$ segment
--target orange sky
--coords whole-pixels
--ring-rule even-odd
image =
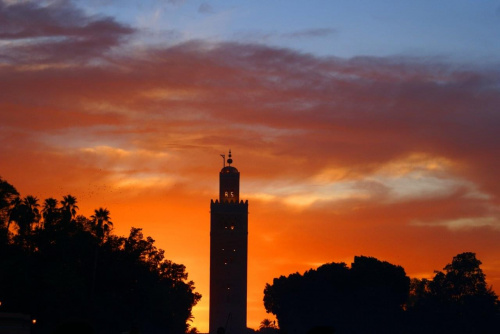
[[[18,189],[22,196],[35,195],[41,200],[71,194],[77,197],[81,214],[90,216],[97,207],[109,208],[117,235],[126,235],[131,227],[142,227],[166,253],[166,257],[184,265],[203,298],[194,311],[194,325],[203,332],[208,330],[209,266],[209,201],[218,197],[218,173],[223,163],[219,155],[232,149],[234,165],[241,173],[241,199],[249,199],[249,253],[248,326],[255,328],[266,316],[262,300],[264,287],[275,277],[303,271],[331,261],[351,263],[355,255],[372,256],[404,267],[409,277],[431,277],[434,270],[441,270],[456,254],[466,251],[476,252],[489,283],[500,293],[500,235],[499,184],[500,74],[497,69],[470,63],[457,64],[434,58],[388,57],[362,57],[352,58],[320,57],[288,49],[249,43],[192,41],[169,46],[122,46],[122,39],[134,31],[112,19],[98,21],[81,13],[75,17],[87,22],[66,40],[38,39],[53,30],[27,31],[22,41],[5,44],[0,55],[0,176]]]

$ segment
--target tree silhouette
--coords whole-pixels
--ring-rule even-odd
[[[410,329],[414,333],[426,332],[431,333],[447,332],[460,333],[491,333],[495,327],[498,317],[498,298],[491,288],[487,286],[484,273],[480,267],[481,263],[473,252],[465,252],[454,257],[451,263],[446,265],[443,272],[437,271],[432,280],[420,280],[416,279],[412,281],[412,293],[408,307],[411,323]]]
[[[35,197],[30,195],[20,200],[19,198],[15,198],[12,204],[12,207],[10,211],[8,228],[10,227],[10,223],[13,222],[17,225],[18,233],[15,239],[18,244],[25,246],[30,246],[31,233],[34,228],[40,222],[40,216],[38,199]]]
[[[262,320],[260,324],[259,329],[268,328],[275,328],[275,326],[271,320],[267,318],[266,318]]]
[[[48,198],[44,200],[44,202],[42,210],[42,215],[44,222],[44,226],[46,227],[51,226],[55,224],[59,216],[60,210],[56,207],[58,206],[58,202],[56,199],[52,198]]]
[[[267,319],[263,319],[260,323],[258,332],[264,334],[272,334],[279,333],[279,330],[274,321],[271,320],[266,318]]]
[[[7,230],[10,230],[10,227],[13,222],[15,223],[20,217],[20,208],[22,203],[22,199],[19,197],[14,197],[10,203],[8,213],[7,226]]]
[[[189,321],[192,317],[192,308],[202,296],[195,291],[194,283],[189,281],[185,266],[165,259],[164,251],[156,247],[152,238],[143,236],[141,228],[132,228],[128,237],[115,236],[111,232],[110,212],[99,207],[89,219],[81,215],[76,216],[76,198],[70,195],[64,197],[59,208],[55,199],[47,198],[43,203],[42,214],[40,214],[38,200],[32,196],[21,199],[8,186],[9,192],[3,192],[0,187],[3,209],[9,209],[1,228],[6,231],[5,222],[11,220],[16,227],[11,234],[4,233],[0,241],[0,297],[2,303],[2,311],[28,314],[37,319],[36,332],[41,334],[74,332],[80,323],[86,327],[86,332],[98,334],[132,331],[144,333],[183,333],[189,330]],[[42,216],[44,223],[37,225]]]
[[[11,209],[11,204],[17,202],[14,200],[19,198],[19,194],[16,189],[16,188],[6,181],[4,181],[0,176],[0,226],[7,228],[9,217],[9,213]]]
[[[62,207],[61,212],[62,210],[62,218],[64,222],[68,222],[69,223],[76,215],[77,209],[78,211],[78,206],[76,205],[77,201],[76,197],[75,197],[71,195],[66,195],[61,202]]]
[[[40,206],[38,202],[38,198],[34,196],[27,196],[27,197],[23,199],[23,203],[26,209],[28,226],[28,230],[31,230],[35,224],[38,224],[40,220],[40,213],[39,208]]]
[[[480,296],[495,295],[487,286],[485,279],[485,275],[480,267],[481,263],[476,257],[475,253],[469,252],[465,252],[454,257],[451,264],[447,264],[444,268],[445,273],[444,282],[440,282],[443,286],[439,289],[448,295],[448,298],[452,300],[457,301],[473,296]]]
[[[264,304],[266,311],[275,314],[281,330],[287,333],[305,333],[311,330],[327,329],[331,332],[335,329],[336,333],[400,333],[403,319],[403,305],[408,296],[409,288],[409,279],[406,275],[403,268],[372,258],[361,256],[356,257],[350,269],[343,263],[332,263],[321,266],[315,270],[310,270],[301,275],[297,273],[286,277],[282,276],[274,280],[272,285],[267,284],[264,293]]]
[[[113,224],[110,219],[109,210],[101,208],[94,210],[94,215],[91,216],[92,222],[92,228],[97,238],[102,241],[108,236],[112,228]]]

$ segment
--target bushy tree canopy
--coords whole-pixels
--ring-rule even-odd
[[[286,277],[282,276],[274,280],[272,285],[267,284],[264,293],[264,304],[267,311],[276,315],[280,329],[286,333],[305,333],[316,328],[330,328],[337,333],[397,333],[401,324],[402,308],[408,296],[410,280],[406,275],[402,267],[368,257],[356,257],[350,269],[345,263],[332,263],[323,265],[316,270],[310,270],[301,275],[297,273]]]
[[[14,201],[14,199],[18,198],[19,194],[15,188],[15,187],[10,184],[4,180],[0,176],[0,223],[4,224],[8,219],[8,217],[11,205]]]
[[[451,263],[446,265],[443,272],[437,271],[432,280],[425,280],[413,279],[411,286],[411,294],[408,305],[410,323],[409,328],[409,333],[441,333],[445,332],[452,333],[493,333],[499,328],[498,298],[491,288],[487,286],[484,273],[480,267],[481,261],[477,259],[475,253],[465,252],[454,257]]]
[[[316,270],[310,270],[301,275],[297,273],[284,277],[274,278],[273,285],[267,284],[264,293],[264,305],[267,311],[276,315],[281,332],[289,334],[296,333],[431,333],[461,333],[465,334],[480,333],[496,333],[500,327],[500,318],[498,298],[491,288],[487,286],[484,274],[480,267],[481,263],[473,252],[465,252],[457,255],[442,271],[437,271],[433,279],[409,279],[401,267],[369,257],[356,257],[350,269],[345,263],[332,263],[323,265]]]

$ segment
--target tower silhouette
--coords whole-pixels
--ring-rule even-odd
[[[209,330],[210,334],[221,333],[223,328],[225,334],[243,334],[246,330],[247,298],[248,221],[248,199],[244,202],[239,200],[239,184],[240,172],[232,165],[231,150],[228,155],[227,164],[223,154],[224,164],[219,175],[219,200],[211,200],[210,243],[210,293]]]

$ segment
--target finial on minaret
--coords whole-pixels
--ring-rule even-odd
[[[220,154],[220,155],[223,159],[223,167],[225,167],[226,159],[225,158],[225,154]]]
[[[230,166],[233,161],[231,157],[231,150],[229,150],[229,156],[227,160],[227,162],[229,165]]]

